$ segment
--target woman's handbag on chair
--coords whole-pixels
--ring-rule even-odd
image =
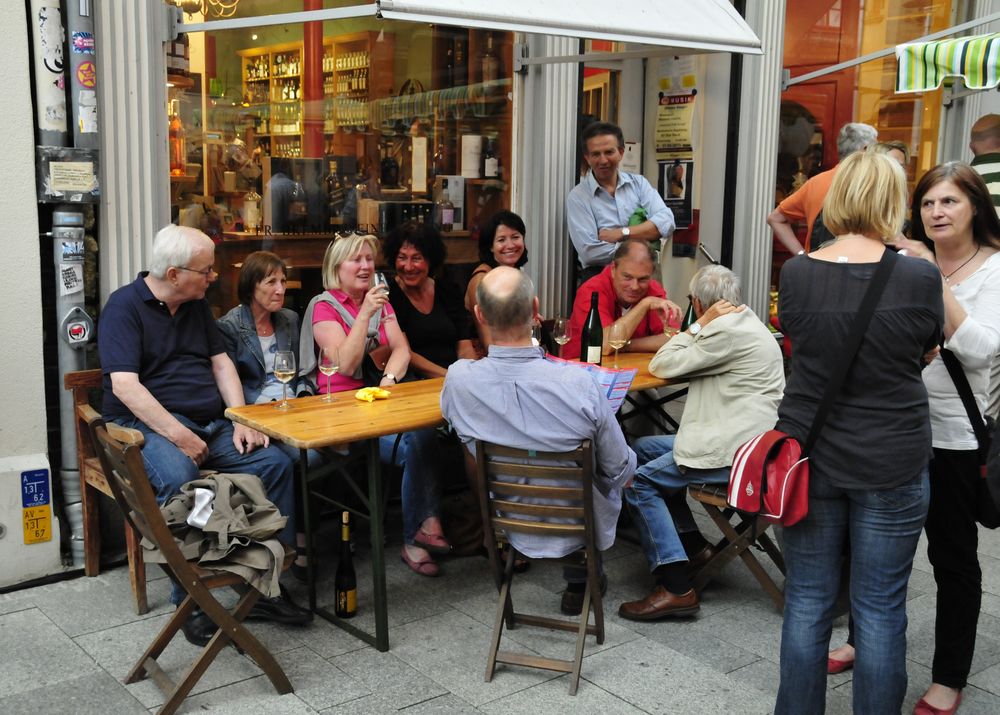
[[[859,348],[871,319],[898,258],[895,252],[886,249],[862,301],[840,355],[835,364],[804,446],[795,438],[774,428],[741,445],[734,456],[727,496],[727,503],[738,510],[760,515],[769,521],[785,526],[791,526],[804,519],[808,512],[809,470],[808,457]]]

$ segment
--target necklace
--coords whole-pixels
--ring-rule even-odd
[[[981,245],[977,245],[977,247],[973,254],[954,270],[947,274],[942,271],[941,272],[946,283],[950,283],[950,279],[958,272],[972,261],[979,253]]]

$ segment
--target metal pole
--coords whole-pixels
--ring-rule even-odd
[[[75,147],[99,148],[97,96],[96,89],[97,76],[93,10],[91,0],[67,0],[67,12],[69,73],[68,84],[70,99],[70,113]]]
[[[66,107],[64,59],[65,35],[61,17],[59,0],[32,0],[30,5],[33,45],[33,61],[35,78],[36,118],[40,144],[46,146],[66,146],[68,142]]]

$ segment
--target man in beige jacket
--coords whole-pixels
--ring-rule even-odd
[[[650,362],[649,370],[658,377],[689,380],[689,391],[680,427],[676,435],[642,437],[634,446],[641,466],[636,470],[632,486],[623,490],[656,584],[648,598],[621,604],[619,615],[631,620],[651,620],[667,616],[686,615],[697,611],[700,603],[687,574],[713,556],[713,550],[699,532],[686,502],[686,486],[690,483],[727,483],[733,456],[739,445],[775,425],[784,383],[782,356],[774,337],[756,315],[741,303],[739,278],[727,268],[715,265],[703,268],[691,279],[690,290],[697,320],[691,327],[662,346]]]

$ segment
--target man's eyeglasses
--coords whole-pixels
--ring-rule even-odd
[[[174,266],[178,270],[182,270],[190,272],[197,273],[205,277],[207,277],[216,272],[213,267],[211,267],[205,270],[198,270],[183,266]]]

